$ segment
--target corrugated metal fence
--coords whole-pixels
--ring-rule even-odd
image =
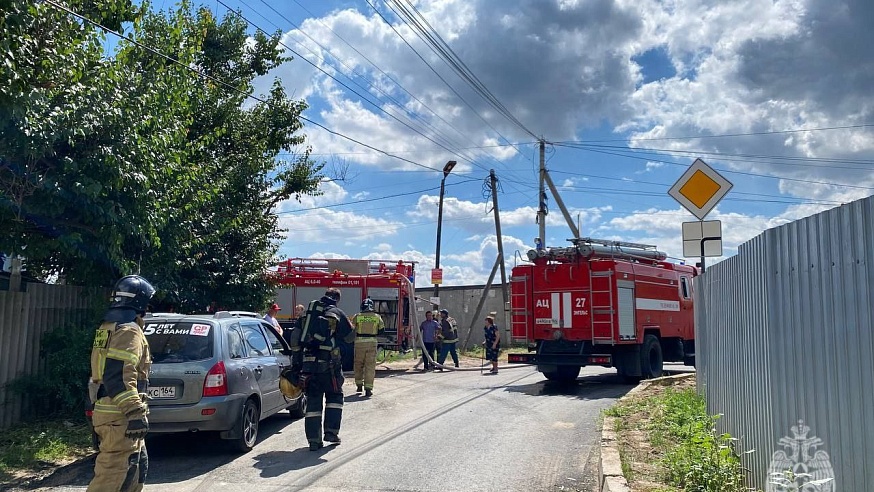
[[[755,450],[743,458],[752,484],[768,492],[785,490],[874,491],[874,366],[874,297],[874,198],[867,198],[767,231],[741,246],[737,255],[710,267],[695,283],[699,391],[706,396],[709,413],[722,415],[717,428],[740,439],[739,450]],[[815,488],[809,482],[823,479]],[[783,473],[793,469],[795,477]]]
[[[66,326],[70,323],[82,323],[89,311],[89,303],[95,300],[94,291],[83,287],[35,284],[27,284],[25,292],[0,291],[0,428],[4,428],[20,421],[23,401],[6,388],[7,383],[20,376],[34,374],[44,369],[45,362],[40,356],[40,343],[44,333],[55,328]]]

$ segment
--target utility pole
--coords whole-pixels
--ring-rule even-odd
[[[505,312],[508,305],[508,301],[507,282],[505,268],[503,245],[497,195],[497,178],[494,169],[490,169],[490,181],[496,229],[498,252],[500,260],[500,266],[502,289],[503,304]]]
[[[539,235],[540,245],[538,249],[545,249],[546,247],[545,226],[547,211],[546,212],[545,196],[545,142],[542,138],[539,143],[540,156],[539,175],[539,190],[538,194],[539,200],[539,206],[537,214],[537,222],[539,226]]]

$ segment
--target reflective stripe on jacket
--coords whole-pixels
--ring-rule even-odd
[[[147,404],[143,395],[147,392],[148,376],[151,364],[151,360],[148,342],[139,325],[133,322],[123,323],[103,322],[95,333],[91,356],[91,379],[99,388],[95,404],[93,420],[95,425],[126,419],[129,416],[147,413]]]
[[[380,315],[371,311],[366,312],[360,312],[353,316],[352,321],[352,325],[354,328],[357,335],[365,335],[374,336],[379,334],[385,328],[383,319]]]

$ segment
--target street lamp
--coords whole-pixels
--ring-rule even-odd
[[[443,168],[443,177],[441,181],[439,202],[438,211],[438,218],[436,240],[436,248],[435,269],[440,269],[440,254],[441,238],[442,220],[443,202],[445,187],[445,180],[456,164],[456,161],[450,159]],[[439,283],[434,283],[434,296],[435,298],[439,297]]]

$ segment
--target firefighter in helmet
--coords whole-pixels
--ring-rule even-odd
[[[324,296],[310,303],[300,323],[300,330],[294,330],[291,346],[292,362],[291,378],[297,387],[302,387],[307,396],[307,402],[304,425],[310,451],[320,450],[324,445],[323,440],[337,445],[341,442],[339,435],[344,399],[342,387],[344,381],[342,367],[340,347],[342,342],[351,343],[354,339],[354,332],[347,316],[337,305],[341,295],[337,288],[328,288]],[[324,423],[322,417],[324,407]]]
[[[356,334],[354,346],[354,374],[357,392],[365,391],[365,397],[370,397],[372,394],[375,372],[377,345],[377,335],[381,334],[385,328],[383,319],[374,309],[374,304],[370,297],[361,302],[361,311],[353,316],[352,325]]]
[[[149,429],[147,401],[148,377],[151,361],[148,343],[142,330],[144,313],[156,289],[145,279],[135,274],[119,279],[112,291],[109,308],[95,334],[91,356],[91,374],[89,382],[89,398],[94,405],[92,422],[99,441],[99,450],[95,464],[95,475],[88,487],[88,492],[120,491],[125,492],[141,492],[147,474],[148,460],[144,439]]]

